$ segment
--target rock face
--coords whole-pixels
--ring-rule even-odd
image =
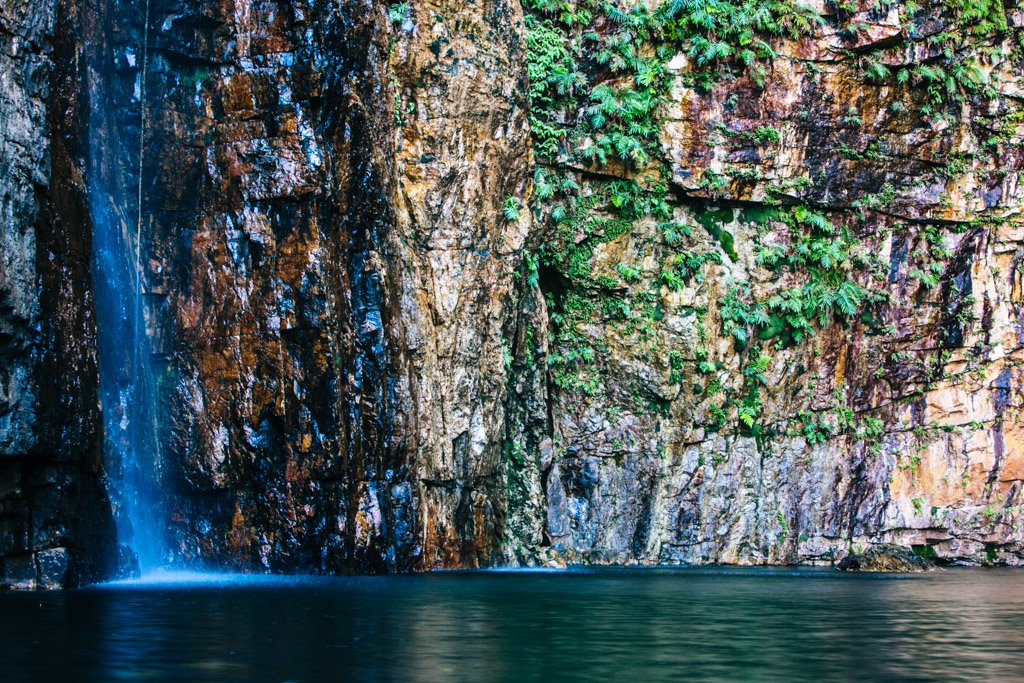
[[[503,470],[507,390],[510,381],[507,339],[515,334],[524,288],[519,268],[531,225],[527,216],[513,222],[502,217],[505,199],[525,194],[532,160],[527,120],[522,13],[517,2],[480,3],[416,2],[394,17],[391,60],[395,89],[394,227],[384,246],[394,358],[392,374],[397,400],[393,439],[414,480],[415,516],[421,529],[422,567],[473,567],[495,563],[507,510]]]
[[[121,454],[103,457],[98,349],[117,335],[97,327],[94,295],[115,280],[91,257],[95,222],[112,220],[137,263],[154,397],[151,486],[166,560],[252,571],[381,572],[548,562],[830,562],[857,546],[894,542],[953,562],[1024,562],[1024,432],[1020,422],[1024,323],[1022,299],[1021,11],[1005,5],[1006,24],[949,49],[946,36],[969,30],[939,1],[906,16],[897,5],[815,8],[822,20],[767,40],[775,54],[756,69],[700,60],[676,35],[659,44],[636,18],[647,5],[623,1],[621,17],[579,2],[580,15],[545,14],[543,2],[313,0],[0,0],[0,189],[0,567],[9,586],[47,586],[109,576],[119,557],[111,514],[124,514]],[[579,153],[597,139],[598,88],[627,84],[614,54],[654,55],[658,124],[641,134],[644,160],[621,139],[602,163]],[[534,85],[558,70],[534,71],[541,49],[567,69],[561,92],[582,94],[547,120]],[[822,285],[836,313],[795,323],[778,315],[812,280]],[[543,179],[558,176],[560,193],[591,213],[577,225],[556,214]],[[938,84],[932,65],[977,57],[958,78],[984,80],[986,87]],[[108,425],[135,420],[124,396],[103,395]],[[570,131],[552,147],[541,123]],[[641,195],[647,208],[622,217]]]
[[[110,111],[121,112],[111,126],[126,139],[138,138],[138,118],[146,120],[142,157],[128,149],[124,169],[142,168],[141,220],[160,400],[160,448],[171,554],[177,561],[276,570],[385,571],[492,564],[497,556],[506,503],[501,464],[506,376],[501,335],[516,324],[516,271],[530,223],[505,223],[501,210],[505,197],[524,192],[531,158],[523,78],[520,9],[510,2],[464,8],[452,3],[412,5],[393,21],[381,3],[230,2],[193,4],[152,0],[146,63],[139,50],[145,29],[138,3],[106,2],[106,20],[121,29],[105,57],[129,77],[112,86]]]
[[[145,107],[150,125],[143,156],[143,175],[158,179],[143,197],[144,233],[153,246],[146,276],[153,295],[153,332],[166,365],[159,373],[164,479],[172,556],[187,563],[327,571],[407,569],[415,559],[407,520],[413,513],[406,462],[391,438],[396,396],[385,351],[387,278],[380,249],[395,220],[389,199],[393,184],[391,85],[384,77],[387,49],[384,10],[356,3],[337,3],[314,10],[309,3],[245,2],[189,4],[157,2],[150,4],[152,32]]]
[[[889,542],[929,548],[945,561],[1022,563],[1024,436],[1021,431],[1022,313],[1020,302],[1021,214],[1020,35],[1024,14],[1008,10],[1008,27],[952,51],[954,65],[985,51],[976,67],[987,88],[952,98],[928,88],[914,65],[942,63],[940,35],[971,35],[939,2],[904,17],[896,4],[883,11],[861,3],[857,11],[823,9],[823,22],[799,37],[773,41],[776,55],[758,79],[737,69],[708,83],[696,61],[681,53],[667,62],[672,83],[659,145],[668,167],[671,218],[680,237],[666,238],[664,223],[639,221],[613,236],[579,233],[578,244],[594,245],[585,266],[593,275],[582,288],[566,267],[556,266],[556,276],[589,302],[591,312],[576,321],[572,338],[553,350],[563,356],[582,346],[598,350],[594,364],[553,395],[554,437],[561,450],[547,474],[547,528],[555,547],[582,561],[774,563],[827,561],[844,556],[850,544]],[[857,315],[829,324],[812,321],[795,342],[785,315],[804,316],[810,286],[845,273],[871,295]],[[609,180],[563,164],[594,197],[602,197]],[[819,270],[813,250],[827,245],[857,245]],[[818,244],[800,216],[814,216],[832,235]],[[630,180],[643,174],[609,165],[602,172]],[[885,76],[871,77],[871,62],[886,64]]]
[[[101,482],[95,329],[91,298],[89,215],[83,178],[86,108],[81,87],[82,65],[76,54],[82,33],[80,7],[74,3],[11,1],[0,4],[0,155],[3,171],[0,199],[0,585],[50,587],[93,580],[104,575],[113,562],[115,542],[109,503]]]

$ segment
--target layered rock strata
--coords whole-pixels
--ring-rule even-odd
[[[666,63],[672,83],[660,144],[669,175],[672,219],[689,233],[672,247],[657,220],[640,221],[617,237],[597,239],[588,265],[598,286],[581,291],[596,312],[576,326],[579,336],[600,352],[587,378],[600,380],[600,390],[558,389],[551,398],[557,454],[547,474],[547,529],[555,549],[586,562],[825,563],[871,543],[896,542],[947,561],[1021,563],[1024,439],[1020,423],[1024,317],[1021,305],[1021,35],[1024,13],[1007,2],[1007,28],[977,39],[939,2],[913,11],[861,2],[856,9],[820,7],[823,21],[800,37],[773,41],[776,54],[760,77],[747,73],[707,83],[696,60],[679,53]],[[808,243],[792,216],[813,215],[836,231],[825,243],[856,243],[843,266],[871,296],[854,318],[826,324],[796,343],[782,340],[783,328],[751,322],[756,336],[740,351],[737,319],[786,309],[786,302],[809,281],[810,268],[771,268]],[[962,86],[943,80],[941,92],[923,82],[918,66],[962,60],[961,70],[975,57],[979,89],[960,96]],[[609,166],[598,175],[568,166],[586,192],[599,196],[613,179],[635,179],[638,173]],[[946,56],[942,44],[951,34],[966,42]],[[607,301],[632,304],[632,312],[608,314]]]

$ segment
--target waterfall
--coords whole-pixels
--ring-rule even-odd
[[[157,421],[158,411],[151,341],[148,333],[147,280],[144,265],[145,198],[143,194],[149,7],[146,2],[141,40],[136,53],[112,54],[112,41],[104,39],[94,52],[89,71],[90,100],[88,185],[92,218],[93,265],[100,392],[104,430],[104,461],[120,542],[135,553],[141,573],[155,569],[166,562],[161,467]],[[118,61],[137,62],[137,80],[131,93],[120,92],[115,74]],[[124,102],[131,102],[139,114],[136,122],[125,111]]]

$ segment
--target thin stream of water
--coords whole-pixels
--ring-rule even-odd
[[[148,29],[148,2],[139,52],[140,64],[137,104],[141,119],[135,136],[131,135],[131,118],[118,114],[115,66],[110,53],[90,53],[89,192],[92,218],[93,278],[95,300],[100,393],[104,432],[105,470],[120,542],[132,550],[142,571],[158,568],[166,561],[162,519],[162,499],[155,382],[151,361],[152,347],[147,328],[143,238],[144,200],[142,182],[146,116],[145,106]],[[125,168],[134,167],[135,183]]]

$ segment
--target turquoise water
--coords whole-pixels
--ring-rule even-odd
[[[951,570],[923,575],[846,575],[824,570],[674,569],[613,569],[596,571],[443,573],[419,576],[336,578],[248,578],[231,576],[155,575],[147,580],[65,592],[0,594],[0,680],[290,681],[351,680],[471,681],[572,680],[630,681],[707,680],[1024,680],[1024,570]]]

